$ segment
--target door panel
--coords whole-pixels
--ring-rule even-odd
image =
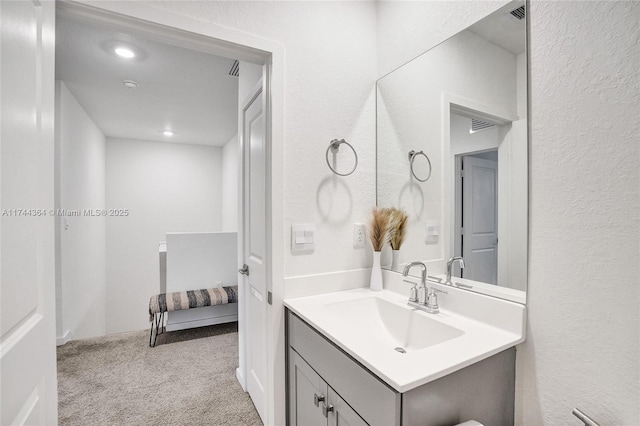
[[[317,426],[327,426],[327,419],[322,415],[321,405],[327,402],[318,400],[318,406],[315,405],[315,398],[320,397],[320,399],[327,397],[327,385],[313,369],[293,350],[289,348],[289,367],[290,393],[289,397],[290,401],[290,420],[292,425]]]
[[[464,230],[462,255],[465,262],[463,277],[469,279],[493,284],[497,284],[498,216],[497,190],[498,186],[498,162],[469,156],[464,156],[463,161],[464,176],[463,183],[463,204],[462,225]]]
[[[265,260],[266,246],[266,225],[265,202],[266,185],[265,178],[265,140],[264,99],[261,86],[243,109],[242,123],[243,183],[243,262],[249,266],[249,275],[243,275],[244,279],[243,283],[247,300],[243,302],[247,308],[245,317],[247,322],[246,341],[246,352],[247,390],[261,418],[265,421],[266,409],[265,391],[267,374],[267,351],[265,327],[267,320],[267,304]]]
[[[329,413],[328,420],[328,426],[365,426],[369,425],[339,396],[330,386],[328,389],[328,401],[333,407],[333,411]]]
[[[1,395],[0,424],[55,424],[57,420],[57,397],[55,344],[54,217],[49,211],[54,207],[53,169],[54,34],[55,6],[54,2],[2,1],[0,5],[0,111],[0,212],[0,319]]]
[[[265,240],[265,220],[264,216],[265,206],[264,165],[265,167],[264,146],[264,118],[261,110],[258,112],[255,104],[254,110],[248,112],[257,114],[250,123],[250,143],[251,147],[249,152],[250,162],[249,172],[251,177],[255,177],[255,180],[250,179],[250,197],[249,204],[250,212],[256,212],[256,214],[250,214],[250,227],[249,231],[250,241],[251,255],[254,261],[258,262],[262,262],[264,258],[264,251],[266,247]],[[253,103],[260,102],[261,107],[262,96]]]

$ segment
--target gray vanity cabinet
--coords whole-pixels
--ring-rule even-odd
[[[400,425],[400,394],[379,379],[294,314],[287,310],[288,366],[288,419],[290,425],[304,426],[320,424],[357,426],[358,425],[387,426]],[[315,421],[317,414],[322,415],[323,403],[334,410],[329,412],[325,423]],[[314,401],[314,394],[322,391],[325,400],[316,407]]]
[[[290,413],[290,423],[295,425],[314,426],[367,426],[366,422],[329,386],[293,349],[289,349],[289,372],[291,391],[289,395]]]
[[[294,314],[287,309],[286,321],[287,335],[287,364],[288,422],[289,426],[344,425],[398,426],[402,425],[441,426],[452,426],[473,419],[490,426],[512,426],[514,417],[515,371],[515,348],[510,348],[448,375],[403,393],[396,391]]]

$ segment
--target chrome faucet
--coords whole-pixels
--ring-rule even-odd
[[[439,309],[436,292],[447,293],[446,291],[440,290],[432,286],[429,290],[426,285],[427,269],[426,265],[422,262],[411,262],[404,267],[403,276],[407,276],[412,266],[419,266],[421,269],[421,284],[418,293],[417,301],[416,296],[415,283],[404,279],[404,281],[413,285],[408,303],[409,305],[420,309],[432,314],[436,314],[439,313]]]
[[[460,267],[463,268],[465,267],[464,261],[462,257],[457,256],[449,259],[447,263],[447,274],[446,281],[443,283],[446,285],[452,285],[452,283],[451,279],[453,266],[456,261],[460,261]]]
[[[418,291],[418,295],[417,302],[420,304],[426,304],[427,298],[427,290],[426,283],[427,269],[426,265],[422,262],[411,262],[405,266],[403,272],[403,276],[407,277],[410,270],[412,266],[419,266],[421,269],[421,282],[420,287]],[[414,302],[411,299],[410,302]]]

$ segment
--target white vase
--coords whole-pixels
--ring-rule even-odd
[[[373,251],[373,264],[371,273],[370,286],[370,290],[375,291],[380,291],[383,289],[382,274],[381,266],[380,261],[381,252],[377,251]]]
[[[392,249],[392,259],[391,270],[397,272],[399,272],[399,267],[398,263],[399,255],[399,250],[396,250]]]

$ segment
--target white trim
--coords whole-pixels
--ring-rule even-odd
[[[239,367],[235,370],[236,372],[236,377],[242,388],[244,392],[247,392],[246,387],[246,380],[242,372],[241,372]]]
[[[62,337],[57,337],[56,342],[56,346],[60,346],[64,345],[70,341],[73,340],[73,335],[71,331],[67,330]]]
[[[266,425],[285,424],[285,369],[284,344],[284,307],[283,303],[284,283],[284,247],[280,238],[272,238],[284,234],[284,48],[281,43],[246,33],[154,8],[142,1],[117,2],[77,0],[59,2],[57,9],[66,15],[74,15],[78,18],[87,17],[120,26],[126,25],[177,45],[188,45],[217,55],[230,56],[248,62],[266,65],[265,91],[268,153],[266,174],[267,190],[267,255],[270,260],[267,266],[267,279],[273,295],[273,305],[267,308],[267,315],[271,317],[271,327],[266,326],[268,369],[267,387],[265,391],[267,404]]]
[[[446,92],[442,92],[441,110],[442,116],[442,153],[441,160],[443,165],[442,172],[442,194],[451,193],[455,186],[455,153],[451,150],[450,131],[451,111],[458,111],[467,116],[474,116],[497,125],[506,130],[505,134],[501,129],[500,137],[506,140],[510,137],[509,130],[511,123],[520,119],[506,110]],[[472,291],[519,302],[526,293],[506,287],[494,286],[488,283],[489,288],[483,288],[486,286],[475,285]],[[451,236],[455,235],[455,197],[451,197],[450,202],[442,204],[443,229],[448,229]],[[453,239],[449,238],[444,241],[442,249],[443,261],[453,255]],[[505,153],[509,153],[511,148],[508,144],[504,146]],[[512,292],[518,292],[516,296],[511,295]],[[506,290],[501,293],[501,289]]]
[[[454,181],[455,159],[451,151],[450,136],[451,109],[462,112],[468,116],[475,115],[484,120],[492,122],[499,125],[510,123],[518,118],[513,116],[508,112],[494,106],[485,104],[477,101],[452,94],[446,92],[442,92],[441,110],[442,116],[442,129],[441,162],[444,166],[441,171],[442,175],[442,180],[441,194],[451,194],[455,185]],[[441,213],[443,220],[443,229],[447,229],[450,236],[455,235],[455,220],[452,220],[455,210],[455,197],[450,197],[449,203],[443,203]],[[442,248],[442,260],[444,261],[453,255],[453,245],[452,238],[448,238],[443,241]],[[482,115],[477,115],[476,111],[481,111]]]

